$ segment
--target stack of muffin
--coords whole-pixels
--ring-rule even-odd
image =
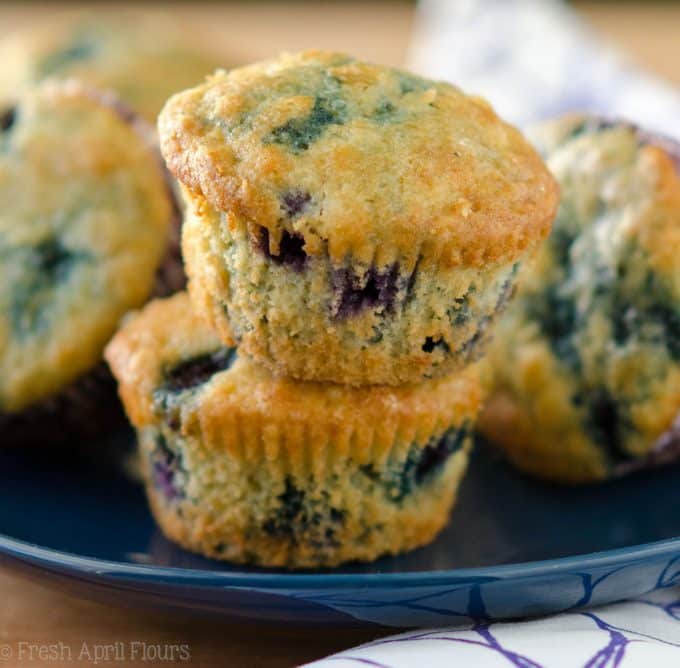
[[[231,561],[292,568],[327,566],[401,552],[428,543],[445,524],[465,467],[481,396],[477,365],[495,320],[510,295],[518,267],[548,234],[557,203],[557,187],[536,152],[482,100],[466,96],[453,86],[334,54],[309,52],[214,75],[202,85],[171,97],[158,120],[162,151],[169,169],[182,185],[186,208],[182,244],[190,291],[153,302],[128,320],[105,351],[129,416],[138,431],[148,493],[155,516],[167,536],[193,551]]]

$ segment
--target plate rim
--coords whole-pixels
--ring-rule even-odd
[[[680,557],[680,536],[667,539],[607,550],[563,557],[488,566],[440,570],[373,573],[323,573],[223,571],[111,561],[52,549],[0,534],[0,554],[47,570],[93,577],[123,583],[143,582],[156,585],[246,588],[262,590],[292,589],[311,590],[319,587],[332,588],[352,586],[371,587],[400,585],[405,586],[420,586],[463,583],[474,579],[479,583],[512,579],[553,576],[573,572],[573,568],[584,569],[622,565],[641,560],[671,558],[671,562]]]

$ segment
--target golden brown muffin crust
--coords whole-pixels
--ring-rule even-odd
[[[0,411],[18,412],[59,392],[100,361],[103,348],[125,312],[142,304],[152,292],[155,276],[167,246],[172,210],[165,174],[156,151],[147,138],[153,133],[145,123],[135,121],[115,98],[74,81],[48,81],[21,96],[17,104],[10,109],[11,123],[0,132],[0,285]]]
[[[481,391],[476,364],[450,376],[425,383],[398,387],[378,386],[358,388],[342,385],[298,381],[275,376],[245,357],[237,357],[229,369],[213,376],[201,394],[202,410],[198,412],[199,423],[189,422],[181,427],[186,430],[199,429],[205,442],[225,444],[239,452],[243,446],[234,425],[252,423],[271,435],[272,446],[286,430],[304,429],[315,422],[320,430],[319,449],[328,440],[351,438],[353,447],[388,451],[394,442],[394,434],[401,429],[412,436],[403,440],[422,442],[466,417],[474,419],[481,402]],[[140,429],[156,422],[153,401],[153,389],[162,384],[164,367],[172,360],[180,361],[222,347],[217,338],[193,312],[188,293],[179,293],[167,299],[153,301],[136,314],[131,315],[106,348],[105,357],[119,383],[119,391],[127,412],[134,426]],[[389,435],[382,429],[374,430],[374,424],[385,424],[387,414],[392,416]]]
[[[159,119],[162,150],[171,172],[181,181],[219,210],[231,212],[269,230],[271,249],[275,251],[284,229],[303,235],[308,256],[327,252],[336,264],[351,256],[363,262],[388,263],[396,258],[411,269],[417,261],[476,266],[495,261],[512,261],[547,236],[557,203],[557,187],[538,155],[517,130],[499,119],[486,101],[463,94],[458,88],[387,68],[361,63],[345,55],[310,50],[227,72],[219,71],[202,85],[176,95],[167,103]]]

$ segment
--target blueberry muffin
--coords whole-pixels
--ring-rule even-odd
[[[163,104],[172,93],[197,83],[218,66],[216,58],[199,47],[188,43],[182,36],[179,27],[168,21],[135,13],[122,15],[118,13],[76,18],[13,34],[0,43],[0,105],[14,99],[16,93],[47,78],[74,78],[101,89],[112,90],[129,106],[153,123]]]
[[[358,384],[399,384],[444,375],[480,356],[492,323],[508,297],[518,265],[548,233],[556,205],[556,185],[541,160],[518,131],[501,121],[483,100],[467,96],[449,84],[433,82],[398,70],[361,63],[345,55],[308,52],[213,75],[202,85],[172,97],[159,117],[162,151],[171,172],[183,183],[189,207],[183,242],[195,306],[222,336],[234,334],[243,350],[275,372],[301,379]]]
[[[210,557],[237,562],[293,568],[331,566],[350,560],[369,560],[410,549],[430,542],[446,521],[467,463],[472,427],[480,401],[480,388],[475,365],[453,376],[401,388],[377,387],[355,388],[272,377],[268,371],[224,344],[193,314],[187,293],[180,293],[168,299],[154,301],[127,322],[106,349],[106,357],[118,382],[123,404],[138,433],[144,473],[152,510],[165,535],[183,546]]]
[[[680,455],[680,421],[673,425],[680,410],[680,150],[668,141],[641,131],[630,124],[580,116],[569,116],[538,129],[535,137],[561,187],[561,200],[553,231],[534,264],[522,274],[517,297],[498,326],[489,359],[495,390],[482,419],[482,428],[521,469],[541,477],[572,483],[599,480]]]
[[[157,153],[142,132],[142,126],[114,100],[72,81],[48,82],[23,95],[16,105],[0,110],[0,355],[0,430],[2,446],[22,440],[50,442],[67,438],[72,428],[96,429],[121,410],[116,408],[114,385],[101,363],[103,348],[125,312],[144,303],[153,291],[168,292],[177,272],[175,257],[166,257],[173,214],[170,191]]]

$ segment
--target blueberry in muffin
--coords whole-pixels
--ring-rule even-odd
[[[213,75],[205,84],[173,96],[158,119],[162,150],[170,171],[181,181],[188,204],[182,244],[195,307],[223,337],[234,335],[244,351],[277,373],[302,379],[353,384],[399,384],[444,375],[480,356],[494,321],[510,294],[518,266],[548,233],[557,198],[556,185],[536,152],[515,129],[501,121],[483,100],[465,95],[457,88],[389,68],[361,63],[346,55],[308,52]]]
[[[114,91],[128,106],[150,121],[154,121],[163,104],[172,93],[199,82],[220,64],[214,56],[184,38],[179,27],[168,20],[137,14],[104,14],[76,17],[53,24],[36,27],[11,35],[0,42],[0,106],[13,100],[18,92],[49,78],[75,78],[97,88]]]
[[[268,371],[223,343],[192,311],[188,294],[180,293],[168,299],[151,302],[139,314],[128,319],[104,353],[114,373],[127,414],[137,430],[148,497],[154,514],[164,534],[184,547],[211,557],[236,562],[293,568],[331,566],[350,560],[369,560],[429,543],[445,524],[467,463],[473,425],[480,402],[480,385],[475,364],[452,376],[400,388],[375,386],[359,388],[272,377]]]
[[[494,390],[481,422],[482,430],[501,446],[515,465],[537,476],[573,483],[600,480],[679,456],[680,448],[676,418],[680,415],[680,146],[626,123],[585,116],[568,116],[537,129],[534,136],[561,188],[561,201],[552,233],[533,264],[521,275],[518,295],[499,324],[489,358]]]
[[[115,402],[114,384],[101,363],[103,348],[125,312],[144,303],[154,291],[167,293],[179,284],[176,258],[167,255],[171,225],[176,222],[170,191],[159,157],[141,128],[143,124],[122,111],[119,103],[74,81],[46,83],[22,96],[15,106],[0,111],[0,331],[0,440],[3,445],[26,441],[53,442],[69,438],[72,430],[97,430],[122,413]]]

